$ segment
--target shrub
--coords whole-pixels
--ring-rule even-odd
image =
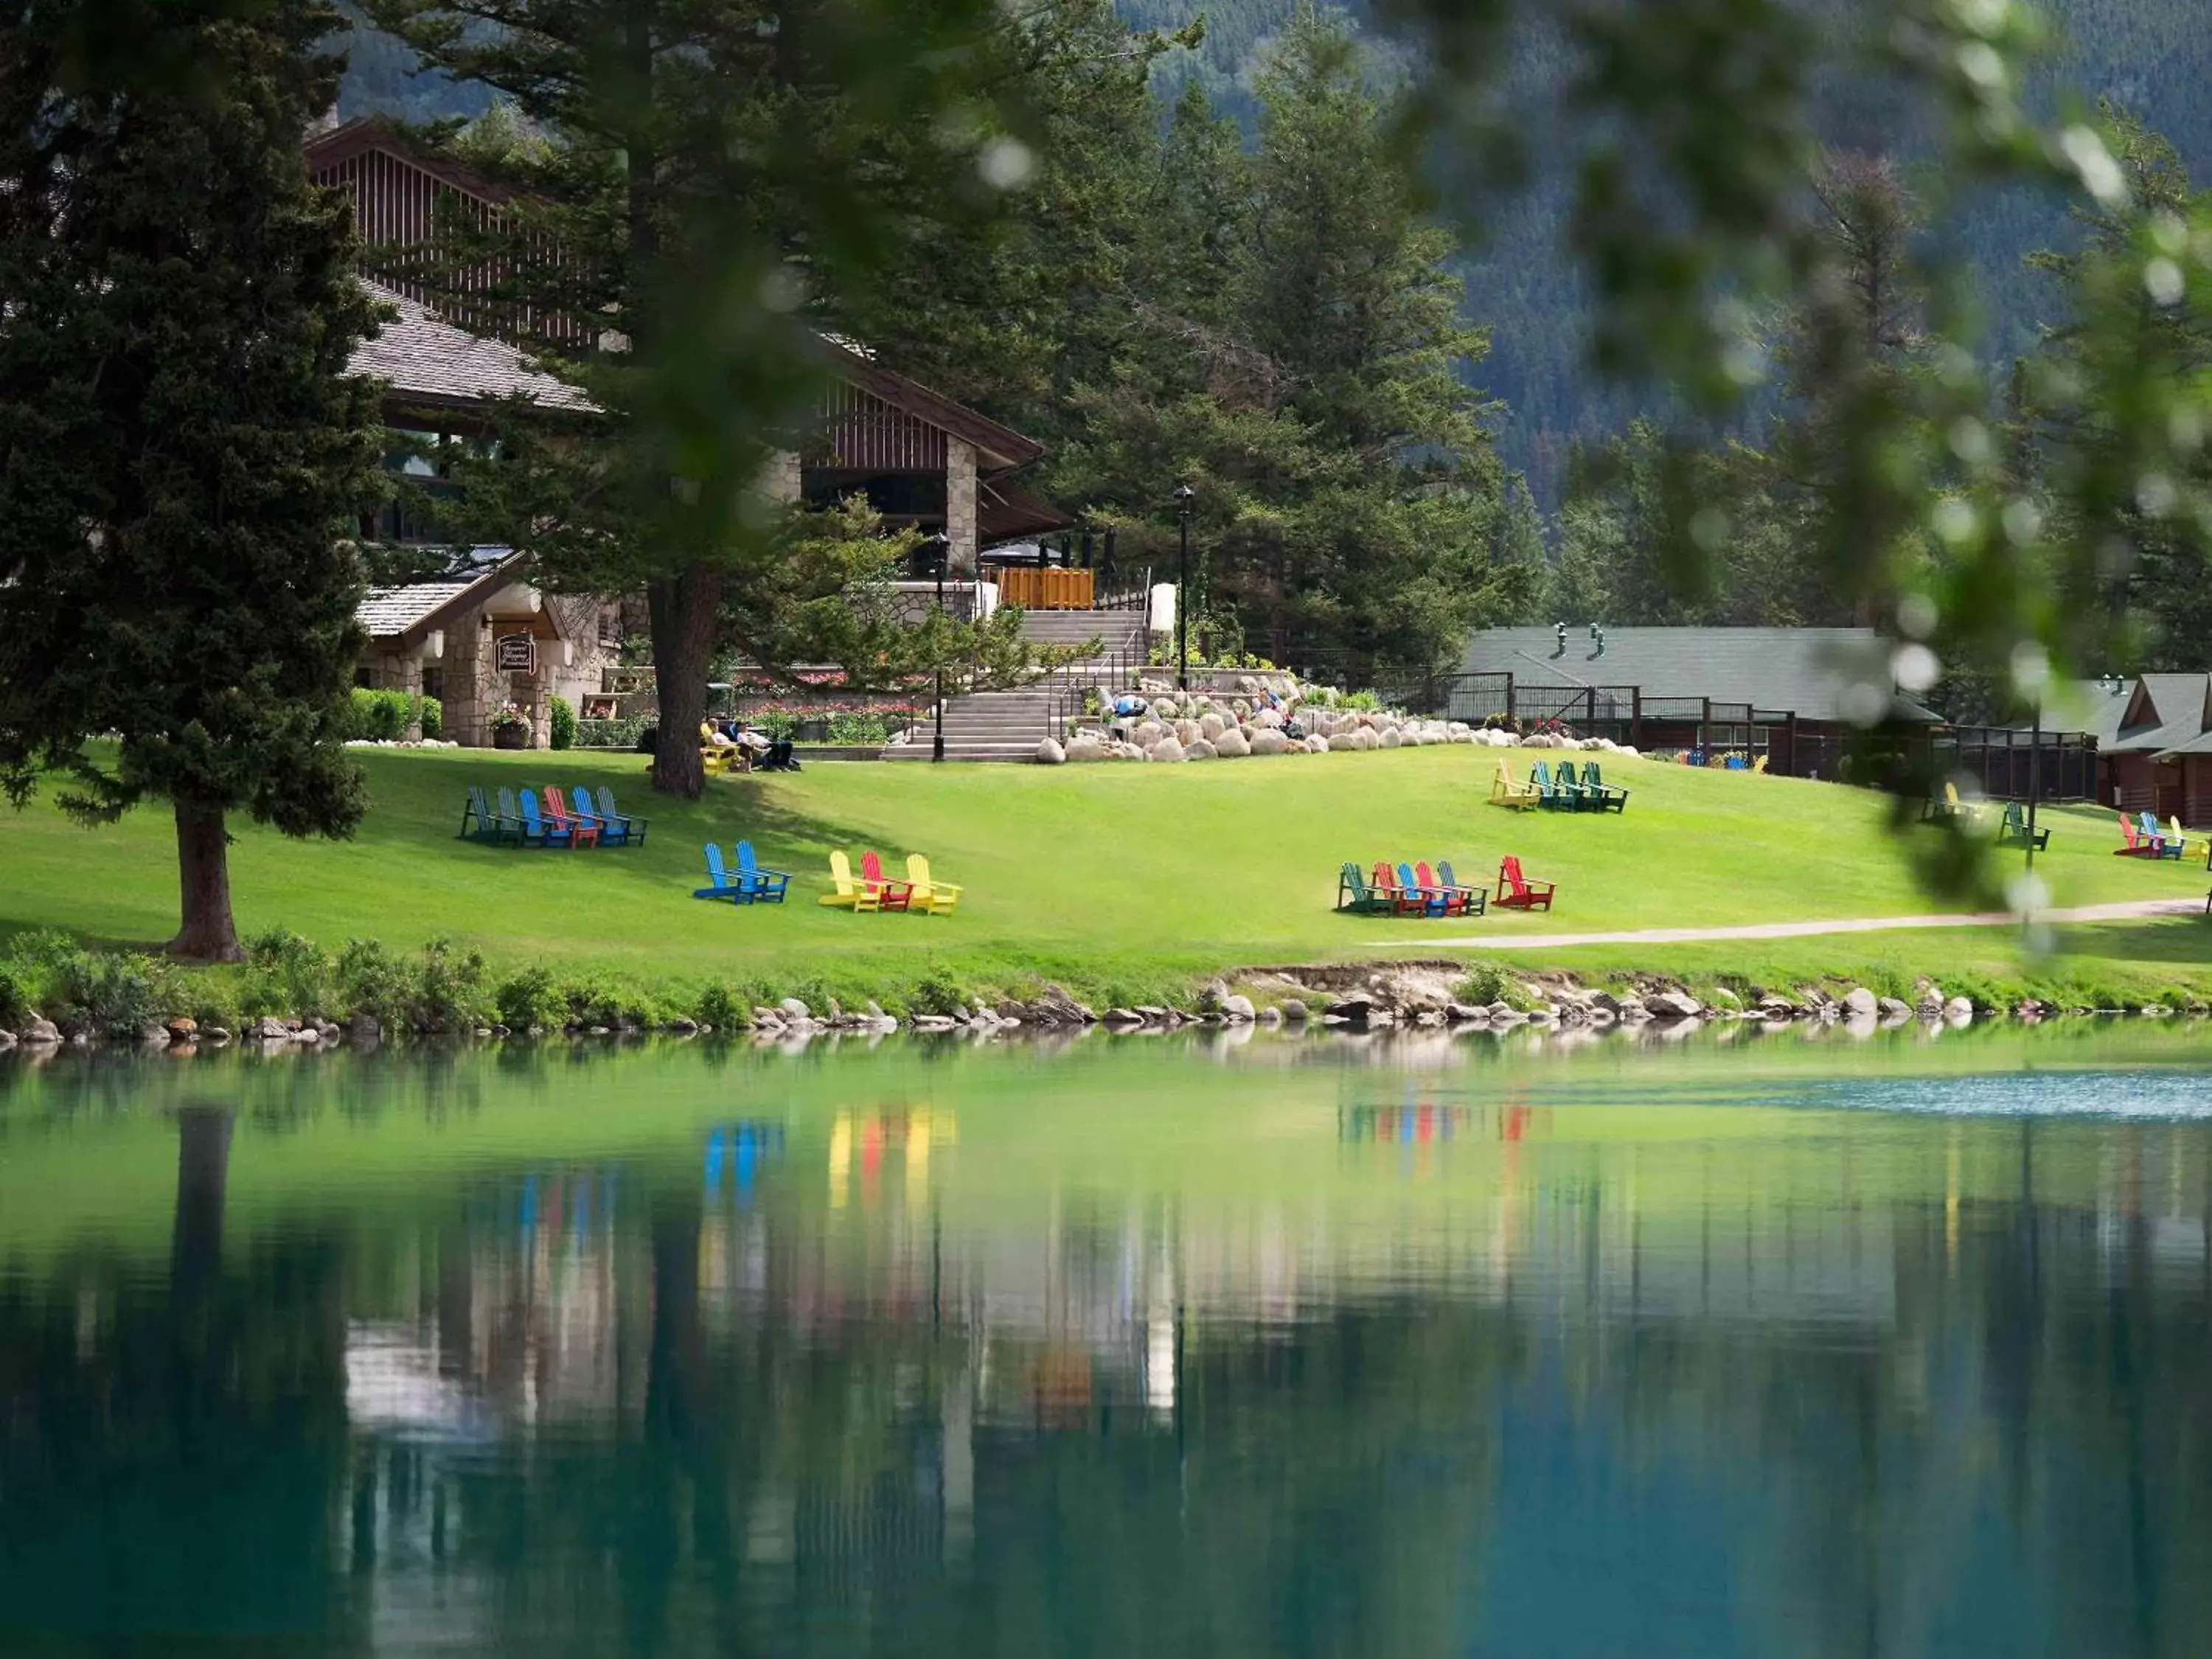
[[[242,1012],[238,989],[220,977],[204,975],[197,977],[181,1000],[182,1012],[191,1018],[202,1031],[212,1029],[234,1030],[240,1024]]]
[[[425,739],[442,738],[442,702],[438,699],[424,697],[419,700],[419,709],[422,735]]]
[[[712,1026],[718,1031],[737,1030],[747,1024],[750,1019],[750,1006],[726,985],[717,982],[709,985],[701,993],[692,1016],[701,1024]]]
[[[416,699],[398,690],[375,690],[356,688],[351,693],[346,733],[348,739],[378,741],[404,738],[415,711]]]
[[[578,720],[574,707],[565,698],[556,695],[550,697],[550,744],[554,750],[568,750],[574,746],[578,733]]]
[[[933,969],[915,985],[909,1001],[910,1011],[918,1013],[948,1016],[959,1012],[967,1006],[962,988],[942,970]]]
[[[0,1028],[12,1029],[15,1024],[29,1012],[32,1006],[27,974],[21,968],[6,962],[0,962]]]
[[[349,939],[336,963],[336,994],[344,1018],[351,1018],[367,1015],[387,1028],[405,1029],[412,1024],[413,988],[407,969],[377,941]]]
[[[499,983],[492,995],[498,1022],[513,1030],[526,1031],[532,1027],[558,1028],[568,1019],[568,1002],[549,969],[539,964]]]
[[[417,1029],[444,1032],[474,1027],[478,1023],[483,1000],[486,969],[481,954],[472,950],[455,954],[449,941],[441,939],[425,945],[414,999],[414,1024]]]
[[[1514,996],[1514,986],[1509,975],[1496,964],[1486,963],[1474,969],[1455,989],[1455,999],[1464,1003],[1486,1006],[1500,1002],[1511,1003]]]
[[[239,998],[241,1012],[252,1016],[331,1017],[335,1010],[331,963],[313,943],[287,929],[275,927],[245,942],[249,969]]]
[[[586,749],[635,750],[648,725],[643,716],[628,716],[617,719],[580,719],[577,721],[575,747]]]
[[[164,1019],[173,987],[173,971],[162,962],[118,953],[79,954],[70,969],[70,981],[65,994],[70,1007],[100,1030],[110,1032],[134,1032],[143,1026]]]

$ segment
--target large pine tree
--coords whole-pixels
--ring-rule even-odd
[[[340,64],[317,49],[339,20],[316,0],[273,0],[255,8],[16,3],[0,8],[0,771],[19,805],[46,769],[64,773],[63,805],[90,821],[110,820],[150,796],[173,805],[181,881],[181,924],[169,950],[189,959],[235,959],[225,818],[239,810],[292,835],[349,833],[364,807],[360,777],[339,746],[358,638],[358,562],[337,537],[376,495],[380,428],[374,386],[343,377],[350,353],[376,326],[374,310],[350,274],[347,209],[307,182],[300,134],[330,101]]]

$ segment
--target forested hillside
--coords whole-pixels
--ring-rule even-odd
[[[1479,370],[1486,390],[1505,405],[1498,422],[1503,458],[1528,474],[1541,502],[1555,501],[1571,440],[1622,429],[1638,410],[1636,394],[1596,383],[1582,365],[1580,293],[1558,250],[1567,190],[1560,169],[1542,170],[1564,116],[1554,92],[1563,61],[1555,41],[1524,43],[1502,76],[1506,100],[1528,135],[1539,177],[1526,195],[1485,211],[1463,268],[1472,319],[1491,327],[1491,353]],[[2044,78],[2047,97],[2063,84],[2123,105],[2173,142],[2183,160],[2202,175],[2212,175],[2212,32],[2194,0],[2048,0],[2047,9],[2062,39]],[[2064,242],[2071,234],[2062,213],[2036,198],[2014,194],[1973,202],[1929,231],[1966,258],[1989,324],[1987,351],[1994,358],[2017,354],[2050,314],[2051,290],[2023,262],[2028,252]],[[1164,93],[1195,78],[1223,112],[1249,124],[1255,70],[1272,41],[1306,0],[1119,0],[1123,14],[1140,27],[1176,27],[1203,13],[1208,37],[1198,52],[1173,53],[1158,69]],[[358,41],[340,106],[344,116],[385,109],[411,118],[477,112],[484,101],[477,90],[408,75],[406,53],[390,41],[366,35]],[[1837,85],[1824,98],[1823,126],[1836,143],[1911,155],[1915,136],[1878,89]],[[1378,44],[1378,72],[1390,74],[1404,61],[1394,46]],[[1848,16],[1857,0],[1811,0],[1815,9]]]

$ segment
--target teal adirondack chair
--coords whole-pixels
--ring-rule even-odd
[[[650,821],[618,811],[610,789],[601,785],[597,793],[598,815],[603,824],[603,843],[643,846]]]
[[[2021,803],[2008,800],[2005,805],[2002,821],[1996,839],[1997,846],[2033,847],[2036,851],[2047,848],[2051,833],[2047,827],[2040,827],[2034,832],[2032,841]]]
[[[1568,798],[1568,810],[1577,811],[1601,810],[1594,800],[1577,774],[1575,763],[1564,761],[1559,763],[1555,775],[1555,786]]]
[[[1530,769],[1530,781],[1540,792],[1540,805],[1547,810],[1573,810],[1575,803],[1571,796],[1563,792],[1547,763],[1541,761],[1532,763]]]
[[[507,838],[503,822],[493,811],[482,787],[473,786],[469,788],[459,837],[495,845]]]
[[[1630,792],[1625,787],[1607,784],[1601,778],[1599,762],[1591,761],[1584,767],[1582,776],[1583,787],[1590,811],[1623,812]]]
[[[1486,914],[1488,896],[1487,888],[1470,888],[1459,882],[1449,860],[1439,860],[1437,869],[1438,880],[1443,888],[1460,896],[1463,915],[1480,915]]]
[[[1341,867],[1336,910],[1340,913],[1356,915],[1392,915],[1395,907],[1391,899],[1377,894],[1370,886],[1356,864],[1346,861]]]

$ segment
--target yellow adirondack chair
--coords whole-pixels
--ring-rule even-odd
[[[2192,859],[2208,854],[2208,848],[2212,848],[2212,841],[2202,835],[2192,837],[2185,833],[2178,817],[2169,815],[2168,823],[2171,838],[2183,844],[2183,859]]]
[[[1755,757],[1751,769],[1755,773],[1765,774],[1768,769],[1768,755],[1762,753]]]
[[[1522,782],[1514,780],[1504,763],[1499,763],[1496,767],[1489,799],[1491,804],[1514,810],[1534,811],[1540,803],[1543,793],[1532,782]]]
[[[909,908],[933,915],[950,915],[955,910],[963,890],[962,886],[933,879],[926,856],[913,853],[907,859],[908,878],[914,890]]]
[[[1989,809],[1986,802],[1968,803],[1963,801],[1953,782],[1947,781],[1943,786],[1946,808],[1950,814],[1963,817],[1970,820],[1978,821],[1986,814]]]
[[[833,890],[818,897],[819,904],[863,911],[874,911],[879,908],[879,890],[855,879],[847,854],[840,850],[830,853],[829,860]]]

